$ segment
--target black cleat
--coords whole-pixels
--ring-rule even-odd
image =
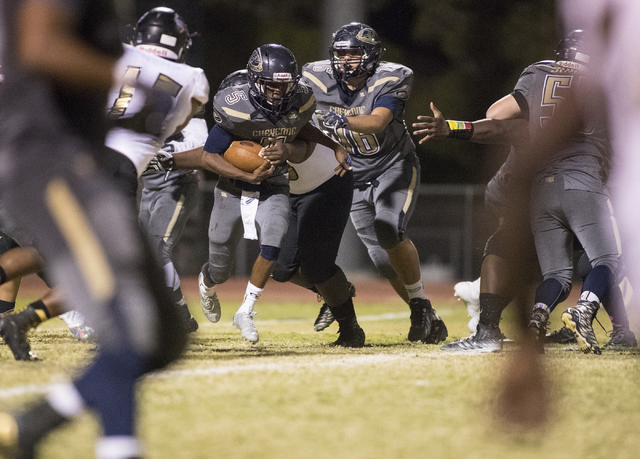
[[[197,321],[191,314],[186,303],[184,304],[176,304],[178,310],[178,314],[182,323],[186,333],[192,333],[198,330],[199,326]]]
[[[610,335],[610,340],[606,345],[605,343],[604,349],[626,349],[633,348],[637,347],[637,341],[634,333],[629,329],[618,326],[614,326],[612,331]]]
[[[532,335],[536,350],[540,353],[544,355],[544,345],[550,313],[546,309],[538,307],[534,307],[528,327]]]
[[[42,438],[48,435],[51,431],[68,422],[68,419],[62,416],[52,409],[48,402],[43,401],[34,404],[28,410],[16,417],[6,413],[0,413],[0,457],[11,459],[34,459],[36,446]]]
[[[340,323],[339,334],[339,338],[334,342],[329,345],[331,346],[337,346],[355,348],[363,347],[365,343],[365,333],[358,323],[356,317],[352,318]]]
[[[503,335],[498,327],[492,327],[479,323],[477,327],[477,332],[468,337],[458,340],[441,347],[442,351],[450,351],[476,353],[487,353],[500,352],[502,348]]]
[[[335,319],[328,305],[323,304],[317,317],[314,323],[314,330],[318,332],[323,330],[329,327],[335,320]]]
[[[584,353],[588,353],[592,352],[597,355],[601,355],[601,349],[598,344],[592,325],[593,320],[597,313],[599,307],[599,303],[579,300],[575,307],[567,309],[562,315],[562,320],[566,326],[576,333],[578,345],[579,349]]]
[[[445,341],[448,336],[448,331],[446,326],[443,320],[436,314],[435,310],[433,310],[435,317],[432,321],[430,334],[421,341],[426,344],[438,344]]]
[[[316,319],[314,323],[314,330],[319,332],[329,327],[335,320],[334,316],[331,312],[329,307],[327,304],[323,304]],[[348,282],[349,288],[350,297],[352,298],[356,296],[355,286],[350,282]],[[324,302],[323,296],[318,293],[318,302]]]
[[[432,324],[435,320],[439,319],[432,307],[430,300],[418,298],[414,298],[410,300],[409,306],[411,310],[410,321],[411,319],[411,324],[408,336],[408,340],[413,342],[418,341],[426,342],[432,331]]]
[[[559,329],[545,335],[545,343],[566,344],[577,343],[576,334],[571,330],[565,326],[564,326]]]
[[[27,335],[28,331],[36,327],[41,323],[41,319],[33,308],[28,307],[19,313],[6,316],[0,319],[0,335],[11,350],[16,360],[31,361],[39,360],[31,350]]]

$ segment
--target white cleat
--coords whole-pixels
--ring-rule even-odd
[[[78,339],[83,340],[87,340],[93,337],[95,331],[90,326],[86,325],[86,321],[84,315],[77,311],[72,310],[60,315],[59,318],[63,320],[67,325],[71,333]]]
[[[480,279],[472,282],[468,281],[456,283],[454,287],[454,295],[466,304],[468,314],[471,318],[468,325],[469,330],[473,333],[476,332],[478,321],[479,323],[480,309],[480,304],[479,300],[480,292]]]
[[[241,330],[241,336],[253,344],[256,344],[259,340],[259,335],[254,322],[253,317],[255,314],[255,312],[249,313],[243,313],[237,312],[233,318],[233,324],[237,329]]]
[[[204,276],[202,272],[199,275],[198,280],[200,296],[200,304],[204,314],[210,322],[215,323],[219,321],[221,317],[221,306],[217,294],[215,285],[212,287],[207,287],[204,282]]]

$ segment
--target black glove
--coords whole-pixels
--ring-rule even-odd
[[[153,173],[162,172],[168,172],[173,170],[174,164],[174,159],[172,154],[168,152],[164,148],[159,151],[149,163],[146,168],[141,175],[148,175]],[[173,149],[172,145],[169,146]]]

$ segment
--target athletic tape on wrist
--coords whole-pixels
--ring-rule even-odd
[[[470,140],[473,134],[474,128],[473,124],[471,122],[461,121],[447,120],[448,125],[450,130],[448,137],[456,139],[465,140]]]

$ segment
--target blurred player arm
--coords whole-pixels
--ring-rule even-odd
[[[485,119],[472,122],[445,120],[441,112],[431,102],[432,116],[418,116],[418,122],[413,124],[414,136],[424,136],[420,139],[419,144],[431,139],[456,138],[476,143],[517,145],[525,143],[529,140],[528,123],[525,119],[507,119],[503,120],[493,119]]]
[[[99,53],[76,38],[73,34],[74,26],[72,13],[66,9],[64,2],[55,2],[40,0],[27,0],[21,3],[18,12],[18,33],[17,53],[22,65],[35,71],[47,74],[64,84],[94,89],[109,89],[112,83],[112,73],[118,58]]]

